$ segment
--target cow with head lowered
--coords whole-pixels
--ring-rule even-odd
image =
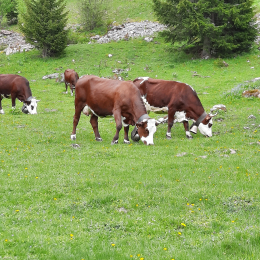
[[[11,97],[12,103],[12,108],[15,109],[15,105],[16,97],[19,101],[23,102],[22,112],[26,114],[37,114],[37,102],[40,100],[36,100],[33,96],[32,98],[32,93],[29,85],[29,81],[25,78],[19,75],[11,74],[0,74],[0,114],[4,114],[4,109],[3,111],[1,102],[4,97],[8,98]]]
[[[79,78],[78,73],[71,69],[66,69],[64,73],[64,79],[65,83],[66,93],[67,95],[67,89],[69,84],[70,86],[71,92],[71,96],[73,96],[73,89],[75,89],[76,84]]]
[[[212,108],[210,114],[206,113],[195,91],[192,87],[187,84],[175,81],[170,81],[157,79],[153,79],[148,77],[139,77],[132,82],[137,86],[140,91],[145,103],[156,108],[161,108],[165,107],[168,108],[168,129],[166,135],[167,139],[171,139],[171,129],[174,123],[179,122],[183,122],[186,133],[186,138],[192,138],[191,132],[196,134],[198,129],[204,136],[208,137],[212,137],[212,126],[213,122],[212,118],[218,113],[212,114],[212,110],[217,110],[219,109],[226,110],[226,107],[223,105],[216,105]],[[189,130],[189,125],[188,120],[193,120],[193,124]]]
[[[145,145],[153,145],[153,136],[156,131],[156,126],[158,123],[156,120],[149,117],[146,110],[139,91],[137,87],[130,81],[123,81],[101,78],[91,75],[80,77],[76,85],[75,92],[75,113],[73,123],[73,130],[71,136],[72,141],[76,139],[76,129],[82,112],[86,115],[90,115],[90,122],[94,131],[96,141],[103,141],[98,130],[98,117],[104,117],[113,115],[116,123],[116,133],[111,143],[112,145],[118,143],[119,133],[124,125],[124,143],[130,143],[128,137],[129,125],[135,125],[136,127],[137,134]]]

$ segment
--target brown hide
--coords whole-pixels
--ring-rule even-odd
[[[73,89],[74,89],[79,78],[78,73],[71,69],[67,69],[66,71],[65,69],[64,75],[64,79],[65,83],[66,93],[67,93],[68,84],[70,85],[71,93],[72,96],[73,94]]]
[[[75,111],[72,136],[76,134],[76,129],[81,113],[84,108],[84,114],[89,115],[85,111],[85,106],[89,106],[88,110],[91,115],[90,122],[93,128],[95,134],[96,140],[100,141],[102,140],[98,131],[98,125],[97,121],[98,117],[105,117],[111,115],[115,117],[117,131],[112,143],[117,142],[119,132],[122,126],[121,116],[125,117],[123,122],[129,125],[133,125],[136,123],[141,116],[147,114],[146,110],[139,91],[132,82],[130,82],[100,78],[96,76],[88,75],[79,79],[76,85],[75,94]],[[129,126],[125,127],[125,140],[128,140],[128,134]],[[140,133],[142,127],[144,128],[148,125],[145,121],[140,128]],[[149,135],[146,130],[145,135]],[[72,139],[77,138],[73,136]]]
[[[11,95],[12,102],[12,106],[15,107],[15,100],[16,98],[20,100],[22,102],[24,102],[28,100],[28,98],[32,96],[31,90],[29,86],[29,81],[25,78],[19,75],[9,74],[0,74],[0,94],[7,96]],[[0,110],[2,109],[1,102],[2,97],[0,97]]]

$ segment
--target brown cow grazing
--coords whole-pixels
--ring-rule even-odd
[[[66,95],[68,92],[67,93],[68,84],[70,84],[71,94],[72,97],[73,95],[73,89],[75,89],[76,84],[79,78],[78,73],[71,69],[67,69],[66,71],[65,69],[64,76],[65,85],[66,91]]]
[[[73,130],[71,136],[72,141],[76,139],[76,128],[80,118],[81,112],[87,115],[91,114],[90,121],[94,131],[96,141],[102,141],[98,129],[98,117],[104,117],[113,115],[116,123],[116,133],[111,143],[112,145],[118,143],[120,129],[124,126],[124,143],[130,143],[128,137],[129,125],[136,125],[138,134],[145,145],[153,145],[153,136],[156,131],[156,126],[159,123],[154,119],[152,119],[148,116],[138,88],[131,82],[130,82],[100,78],[92,75],[87,76],[84,76],[78,80],[75,90],[75,113],[73,123]]]
[[[152,79],[148,77],[141,77],[134,80],[133,82],[139,89],[143,98],[145,103],[147,102],[149,105],[157,108],[168,107],[168,129],[166,135],[167,139],[171,139],[171,129],[174,123],[179,122],[183,122],[186,133],[186,138],[192,138],[190,131],[196,134],[198,128],[201,133],[207,137],[212,137],[212,127],[211,129],[213,123],[212,119],[216,114],[209,113],[209,114],[206,113],[194,89],[190,86],[184,83],[174,81],[170,81],[157,79]],[[219,109],[226,110],[226,107],[223,105],[215,105],[211,111]],[[194,121],[189,132],[189,127],[188,120],[192,120]]]
[[[29,85],[29,81],[25,78],[19,75],[9,74],[0,74],[0,114],[4,114],[4,109],[3,111],[1,102],[4,96],[5,97],[11,97],[12,101],[12,108],[15,109],[15,102],[16,98],[20,101],[24,103],[23,107],[22,108],[22,112],[28,114],[37,114],[37,102],[40,100],[36,100],[33,96],[32,98],[32,93],[30,88]]]

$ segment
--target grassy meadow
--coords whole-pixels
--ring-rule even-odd
[[[78,44],[67,47],[64,55],[58,58],[41,59],[37,50],[6,56],[0,53],[0,73],[18,73],[29,80],[33,96],[41,100],[38,104],[38,115],[26,115],[21,112],[22,103],[17,101],[15,112],[11,108],[11,100],[6,99],[2,101],[5,114],[0,117],[0,259],[114,260],[131,259],[140,260],[233,259],[260,259],[260,188],[260,98],[243,98],[240,93],[249,86],[258,87],[249,81],[260,76],[260,52],[256,47],[249,53],[225,60],[229,66],[221,67],[218,59],[201,60],[180,52],[172,52],[171,47],[158,36],[150,43],[137,39],[106,44]],[[112,78],[115,68],[130,69],[120,75],[126,80],[132,80],[139,76],[181,81],[190,84],[196,91],[206,111],[216,104],[226,104],[227,112],[222,111],[214,118],[212,138],[206,138],[199,133],[188,141],[182,124],[176,124],[172,129],[172,140],[166,140],[167,125],[158,126],[154,138],[155,146],[145,146],[142,142],[123,145],[123,129],[120,134],[119,144],[110,146],[115,132],[115,121],[111,118],[99,118],[99,130],[104,142],[96,142],[88,117],[82,115],[77,130],[77,140],[70,141],[74,111],[74,98],[65,93],[65,85],[52,79],[42,80],[43,75],[58,72],[62,73],[68,68],[75,69],[79,75],[90,74]],[[114,1],[118,6],[125,4],[128,9],[129,19],[142,21],[142,12],[150,14],[149,19],[153,19],[151,8],[145,8],[141,13],[141,1]],[[76,1],[68,1],[68,7],[76,8]],[[115,14],[115,20],[121,22],[126,19]],[[157,118],[161,116],[151,113],[150,117]],[[257,8],[260,3],[255,1]],[[143,4],[152,2],[147,0]]]

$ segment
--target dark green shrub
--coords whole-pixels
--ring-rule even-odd
[[[200,53],[201,57],[212,56],[216,56],[223,57],[232,55],[238,53],[249,51],[253,44],[257,34],[252,0],[194,0],[153,0],[153,9],[159,21],[168,26],[168,30],[165,30],[162,34],[168,42],[174,44],[178,42],[184,42],[186,50],[193,50]],[[193,46],[189,49],[187,46]]]
[[[66,48],[67,44],[67,40],[68,30],[63,29],[66,27],[67,19],[67,12],[65,12],[65,0],[25,0],[27,10],[22,16],[22,22],[19,22],[20,29],[24,34],[27,41],[36,46],[42,53],[42,57],[52,56],[56,56],[62,53],[62,51]]]

